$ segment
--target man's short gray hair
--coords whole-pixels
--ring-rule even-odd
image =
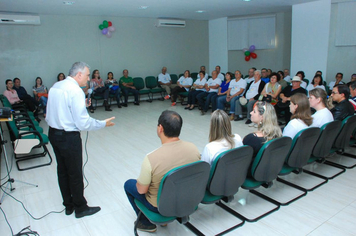
[[[254,73],[259,73],[257,74],[261,75],[261,70],[255,70]]]
[[[75,62],[72,66],[70,70],[69,71],[68,75],[72,77],[76,76],[78,72],[84,72],[86,66],[89,70],[90,69],[89,65],[84,62]]]

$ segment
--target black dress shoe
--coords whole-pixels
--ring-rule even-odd
[[[238,121],[243,120],[243,117],[235,116],[234,121]]]
[[[141,105],[137,102],[134,102],[134,105]]]
[[[244,123],[247,124],[251,124],[253,122],[249,119]]]
[[[127,107],[128,106],[127,103],[123,103],[122,106]]]
[[[92,215],[100,211],[102,209],[99,207],[88,207],[84,210],[79,212],[76,211],[75,213],[75,217],[77,218],[81,218],[87,216]]]
[[[71,215],[73,213],[74,209],[73,207],[66,207],[65,210],[65,214],[67,215]]]
[[[121,104],[118,104],[118,108],[122,108]]]
[[[106,108],[105,106],[105,111],[112,111],[112,108],[111,110],[109,106],[107,106]]]

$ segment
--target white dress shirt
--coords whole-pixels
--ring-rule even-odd
[[[69,76],[65,80],[56,82],[50,90],[48,96],[46,121],[50,127],[61,130],[70,131],[77,131],[96,130],[105,127],[106,122],[97,120],[90,117],[87,111],[85,101],[85,95],[83,91],[80,87],[76,80]]]

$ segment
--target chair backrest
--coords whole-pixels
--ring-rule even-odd
[[[178,78],[176,74],[170,74],[171,79],[172,83],[173,84],[177,84]]]
[[[183,74],[179,74],[178,78],[179,76],[179,78],[185,75]]]
[[[252,164],[251,173],[254,179],[258,181],[265,182],[269,182],[277,178],[278,174],[282,168],[287,155],[291,147],[292,139],[289,137],[281,137],[274,139],[267,142],[263,145],[254,160]]]
[[[196,80],[198,76],[198,73],[197,72],[193,72],[192,74],[191,72],[191,78],[194,80]]]
[[[157,204],[158,202],[158,210],[162,216],[167,216],[183,217],[188,216],[194,212],[196,208],[203,198],[205,193],[210,171],[210,165],[207,163],[202,161],[199,161],[175,168],[170,171],[162,178],[158,193]]]
[[[316,143],[313,149],[312,155],[316,157],[325,157],[329,154],[333,144],[336,138],[341,126],[341,121],[336,120],[325,124],[321,127],[321,132],[319,138]]]
[[[337,136],[333,145],[333,148],[335,148],[342,151],[349,145],[350,138],[352,133],[356,126],[356,117],[354,114],[353,116],[349,116],[345,118],[342,122],[340,131]]]
[[[299,131],[293,139],[291,148],[285,162],[288,166],[296,168],[300,168],[306,165],[312,153],[314,147],[320,135],[320,128],[316,127],[312,127]]]
[[[245,145],[245,146],[240,147],[228,150],[219,154],[212,163],[210,172],[210,176],[208,184],[208,189],[211,194],[218,196],[231,196],[238,192],[239,187],[243,184],[246,178],[252,158],[253,154],[253,148],[250,146]]]
[[[133,79],[134,85],[137,90],[140,90],[144,88],[145,86],[144,82],[142,77],[136,77],[134,78]]]
[[[147,76],[145,79],[146,87],[150,89],[157,87],[158,87],[158,83],[155,77],[153,76]]]
[[[309,80],[305,78],[301,80],[305,81],[303,82],[306,82],[307,86],[309,85]]]

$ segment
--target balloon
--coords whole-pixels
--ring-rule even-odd
[[[107,28],[108,26],[108,21],[104,20],[103,23],[104,28]]]
[[[110,32],[114,32],[115,30],[116,29],[112,26],[109,26],[108,29]]]
[[[255,48],[255,45],[251,45],[249,48],[250,53],[251,52],[254,52]]]
[[[99,24],[99,29],[102,30],[105,28],[102,24],[100,26]]]
[[[111,38],[112,34],[109,30],[106,35],[107,38]]]
[[[251,53],[250,56],[254,59],[258,58],[257,57],[257,54],[255,53]]]
[[[244,48],[243,51],[244,53],[249,50],[246,48]]]
[[[244,56],[249,56],[250,55],[250,51],[246,51],[244,54],[246,55]]]
[[[108,21],[108,25],[109,27],[112,26],[112,22],[110,21]]]
[[[106,35],[108,33],[108,29],[106,28],[105,28],[101,31],[103,35]]]
[[[250,60],[250,56],[246,56],[245,59],[245,61],[249,61]]]

